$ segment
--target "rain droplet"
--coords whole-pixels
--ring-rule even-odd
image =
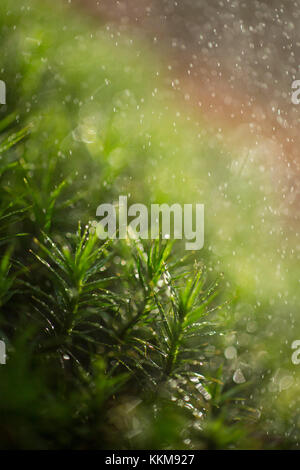
[[[241,370],[242,369],[238,369],[234,372],[233,377],[233,381],[238,384],[240,384],[246,382],[246,380]]]

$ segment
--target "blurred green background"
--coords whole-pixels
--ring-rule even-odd
[[[281,202],[263,157],[259,152],[240,155],[237,148],[226,146],[195,110],[177,96],[166,84],[161,57],[151,49],[151,45],[134,35],[123,34],[84,15],[66,2],[27,0],[2,0],[0,7],[0,39],[1,57],[0,78],[7,84],[7,104],[0,107],[0,124],[2,132],[0,163],[19,162],[22,177],[15,168],[2,175],[1,185],[18,209],[29,205],[29,215],[14,225],[5,226],[5,235],[20,232],[28,234],[9,243],[14,249],[14,258],[29,266],[29,249],[34,246],[33,240],[43,230],[61,242],[77,229],[78,220],[84,225],[94,219],[99,203],[117,201],[119,195],[128,195],[129,203],[203,203],[205,207],[205,244],[202,250],[192,254],[192,261],[204,262],[212,277],[224,274],[218,302],[228,302],[218,314],[221,327],[217,338],[211,337],[203,353],[210,376],[217,377],[222,365],[223,381],[229,389],[244,385],[241,400],[251,415],[245,425],[238,406],[232,421],[238,422],[228,429],[223,422],[231,412],[221,403],[221,418],[208,420],[205,438],[206,448],[249,447],[295,448],[299,441],[299,367],[291,362],[291,343],[300,337],[298,314],[299,286],[298,233],[285,226],[279,215],[278,207]],[[77,446],[82,436],[70,441],[65,436],[71,433],[69,419],[81,398],[74,395],[73,403],[51,396],[44,411],[41,406],[39,392],[40,382],[49,381],[42,366],[32,369],[27,363],[25,350],[30,348],[21,334],[27,325],[16,318],[27,307],[14,293],[1,308],[1,335],[8,345],[8,364],[0,366],[1,412],[5,416],[0,434],[3,447],[50,447]],[[132,446],[159,446],[164,423],[170,422],[167,433],[172,429],[172,420],[181,419],[166,405],[160,418],[143,442],[133,441]],[[92,432],[104,428],[103,435],[107,433],[104,422],[94,427],[86,422],[84,447],[101,446]],[[4,143],[22,129],[25,137],[4,153]],[[67,181],[52,207],[49,197],[62,181]],[[197,440],[185,443],[188,448],[202,447]],[[120,405],[119,416],[126,415],[128,404]],[[176,432],[170,446],[181,446]],[[175,245],[175,258],[183,255],[182,248]],[[116,436],[105,445],[119,447]],[[13,432],[7,422],[22,423]],[[246,442],[241,439],[245,429],[251,432]],[[7,244],[1,244],[2,255],[7,252]],[[44,423],[43,412],[52,417]],[[16,328],[6,326],[10,321]]]

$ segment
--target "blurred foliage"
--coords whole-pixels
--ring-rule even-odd
[[[1,77],[7,84],[7,105],[0,106],[0,251],[0,336],[7,344],[8,363],[0,368],[1,448],[109,448],[196,449],[297,447],[297,384],[287,344],[294,335],[292,328],[278,347],[283,324],[297,328],[297,318],[290,314],[297,306],[297,258],[286,251],[279,269],[276,253],[285,251],[284,233],[277,221],[272,185],[265,173],[256,171],[261,157],[236,159],[182,101],[164,77],[162,64],[145,43],[78,15],[67,2],[27,0],[1,0],[0,11]],[[99,203],[115,201],[120,194],[126,194],[132,203],[204,203],[207,210],[205,249],[185,255],[182,244],[159,240],[147,243],[135,240],[100,242],[93,233],[93,220]],[[284,386],[289,378],[293,381],[293,389]],[[280,352],[286,343],[284,359]]]

